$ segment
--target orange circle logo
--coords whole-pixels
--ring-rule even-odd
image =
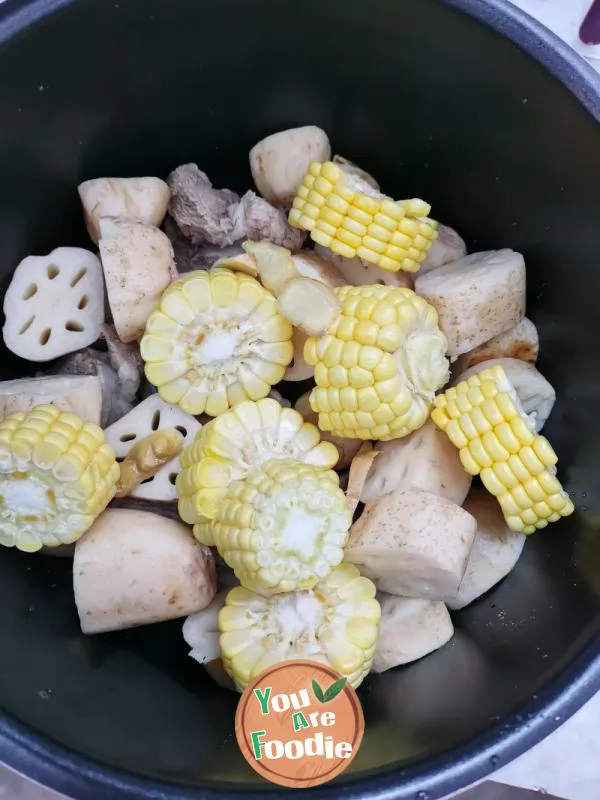
[[[266,669],[246,687],[237,706],[235,730],[239,746],[244,756],[253,769],[271,782],[293,788],[312,787],[329,781],[341,773],[356,755],[364,733],[364,716],[356,693],[343,677],[324,664],[308,660],[285,661]]]

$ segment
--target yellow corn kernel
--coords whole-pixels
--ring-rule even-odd
[[[333,239],[332,235],[326,231],[320,230],[316,225],[311,234],[311,239],[324,247],[329,247]],[[316,224],[320,227],[320,222]],[[290,214],[292,213],[290,210]],[[291,224],[291,218],[290,221]]]
[[[533,475],[537,475],[543,472],[545,467],[532,448],[527,446],[522,448],[519,454],[525,468]]]
[[[331,391],[338,392],[335,389],[329,390],[323,387],[321,387],[315,390],[315,397],[311,399],[311,406],[315,404],[323,411],[336,410],[331,407],[329,398]]]
[[[340,392],[337,391],[337,387],[333,389],[333,387],[327,390],[327,402],[329,407],[334,411],[341,412],[343,407],[340,400]],[[347,378],[343,386],[347,386]]]
[[[394,201],[386,197],[381,204],[381,209],[382,213],[398,222],[398,221],[402,220],[406,213],[406,211],[401,204]]]
[[[348,372],[350,384],[355,388],[361,388],[373,385],[374,379],[372,372],[359,366],[354,366]],[[318,385],[322,385],[316,378],[316,367],[315,369],[315,379]]]
[[[367,226],[349,216],[344,216],[341,225],[342,230],[352,234],[359,238],[358,245],[360,245],[360,237],[366,236],[367,230]]]
[[[386,326],[384,325],[395,323],[397,319],[397,309],[393,304],[379,298],[370,312],[370,316],[375,323],[381,326]]]
[[[347,342],[352,342],[355,338],[355,330],[359,320],[346,316],[342,316],[338,321],[337,325],[336,334],[339,338]]]
[[[491,423],[489,421],[482,412],[481,408],[476,406],[472,410],[470,413],[470,419],[480,435],[492,429]],[[475,400],[471,399],[471,404],[483,402],[483,397],[479,391],[479,393],[481,400]]]
[[[540,460],[546,467],[553,466],[557,463],[557,457],[548,441],[543,436],[537,436],[532,446],[534,452]]]
[[[449,421],[446,428],[446,432],[452,443],[459,449],[468,447],[469,441],[463,430],[458,420],[454,419]]]
[[[337,185],[340,178],[341,168],[333,162],[326,162],[320,165],[317,161],[312,163],[309,169],[312,175],[317,174],[322,176],[332,183],[333,186]]]
[[[381,262],[382,255],[376,251],[363,245],[361,245],[356,251],[357,256],[373,264],[377,265]]]
[[[395,377],[397,374],[397,364],[393,354],[384,351],[378,364],[374,368],[373,373],[376,381],[385,381]]]
[[[498,496],[499,503],[506,518],[509,516],[519,516],[521,510],[519,506],[513,498],[511,494],[507,492]]]
[[[486,488],[492,495],[497,496],[504,494],[506,492],[506,488],[502,482],[498,478],[495,472],[492,468],[483,468],[480,474],[482,482]]]
[[[493,462],[500,461],[505,461],[509,458],[510,454],[501,444],[494,430],[484,433],[481,438],[484,447],[487,453]]]
[[[365,345],[360,348],[358,360],[358,366],[370,372],[374,373],[384,354],[382,352],[378,347]]]
[[[319,219],[324,221],[331,225],[336,229],[340,227],[344,217],[339,213],[330,208],[326,207],[322,211],[319,216]]]
[[[493,466],[494,460],[490,453],[486,449],[485,444],[481,438],[477,438],[469,442],[468,449],[476,462],[479,466],[479,469]]]
[[[362,238],[361,245],[371,251],[381,255],[385,253],[387,245],[387,241],[389,240],[389,232],[385,231],[386,239],[382,241],[376,238],[372,235],[368,235]],[[369,232],[376,226],[370,225],[369,228]]]
[[[481,470],[481,465],[477,462],[468,448],[462,448],[459,452],[459,456],[464,469],[469,474],[474,476],[479,474]]]
[[[392,353],[399,349],[404,339],[404,330],[402,326],[393,322],[381,326],[378,331],[376,341],[378,347],[387,352]]]
[[[407,251],[410,246],[412,241],[411,237],[397,229],[393,234],[390,240],[390,245],[385,253],[394,259],[395,254],[392,248],[397,248],[402,251],[402,257],[408,257]]]
[[[329,247],[337,231],[336,227],[328,223],[321,219],[316,221],[313,231],[313,235],[312,238],[319,243],[323,244],[320,238],[324,238],[328,241],[326,246]]]
[[[317,342],[316,355],[315,361],[321,358],[327,367],[333,367],[339,365],[341,361],[342,353],[344,349],[344,343],[339,339],[333,336],[327,336],[329,337],[324,337]],[[321,350],[321,343],[324,342],[325,346]]]
[[[309,191],[305,199],[311,205],[319,207],[323,205],[325,201],[323,195],[319,193],[316,189],[315,185],[313,185],[313,189],[309,190]]]
[[[416,217],[427,217],[430,212],[431,208],[429,205],[420,199],[416,198],[400,201],[399,204],[405,209],[406,213]]]
[[[380,400],[375,388],[371,387],[360,389],[357,392],[357,401],[359,410],[363,412],[374,412],[380,405]],[[375,422],[364,426],[365,427],[374,427]]]
[[[479,433],[476,427],[473,423],[469,415],[469,414],[464,413],[460,415],[457,421],[461,431],[464,435],[469,441],[475,439],[479,438]]]
[[[380,211],[380,203],[375,199],[369,196],[359,192],[358,191],[353,201],[353,205],[368,214],[372,216]]]
[[[529,446],[535,441],[535,434],[531,429],[527,421],[522,416],[518,415],[512,418],[509,423],[511,428],[517,439],[518,439],[522,446]]]
[[[329,370],[328,381],[331,387],[337,389],[341,389],[349,385],[349,380],[348,371],[340,365],[338,365],[333,367]]]
[[[376,298],[372,297],[362,297],[364,298],[359,298],[354,311],[354,315],[360,320],[366,321],[369,320],[379,304]]]
[[[497,478],[503,485],[505,487],[510,489],[518,484],[518,480],[511,468],[508,462],[499,462],[494,464],[492,468]]]
[[[303,208],[303,212],[300,216],[298,220],[299,224],[299,227],[303,228],[306,230],[312,231],[315,225],[315,218],[305,213]]]
[[[358,390],[353,387],[346,387],[339,392],[339,405],[341,406],[340,411],[344,410],[351,413],[357,411],[359,407],[358,404]],[[319,390],[315,389],[315,394],[318,399]]]
[[[378,334],[380,329],[378,325],[374,322],[366,320],[359,320],[354,330],[353,338],[361,344],[364,345],[375,345],[377,342]]]
[[[390,241],[392,234],[388,227],[384,227],[374,222],[368,227],[368,234],[374,241],[379,242],[383,246]],[[385,248],[380,252],[385,252]],[[373,246],[368,244],[365,242],[369,246]]]
[[[371,224],[373,218],[370,214],[363,210],[359,208],[351,205],[348,209],[345,219],[352,220],[358,223],[366,228]]]
[[[346,258],[353,258],[356,254],[355,248],[343,241],[341,241],[341,238],[338,233],[338,238],[334,238],[330,244],[330,248],[333,252]]]
[[[330,190],[330,193],[324,193],[324,197],[326,197],[325,204],[328,207],[344,215],[346,215],[349,209],[350,205],[348,200]]]

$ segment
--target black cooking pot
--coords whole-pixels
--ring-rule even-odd
[[[600,687],[600,355],[600,128],[600,88],[596,74],[548,32],[501,0],[373,0],[372,5],[352,0],[39,0],[25,4],[6,0],[0,14],[0,269],[4,289],[19,259],[63,245],[88,246],[75,187],[82,179],[107,175],[167,174],[176,164],[194,160],[220,185],[243,191],[250,185],[247,151],[263,135],[293,125],[315,123],[326,129],[338,150],[377,176],[390,195],[426,197],[438,218],[466,235],[470,250],[510,246],[525,253],[529,282],[528,309],[542,336],[540,367],[556,388],[559,399],[546,431],[559,453],[562,477],[578,508],[576,515],[532,536],[515,571],[489,595],[455,616],[457,634],[449,646],[419,662],[369,679],[360,690],[367,725],[364,743],[349,771],[332,784],[305,793],[315,797],[438,798],[488,774],[544,737]],[[67,560],[2,551],[0,563],[0,761],[77,799],[259,797],[281,791],[259,780],[242,759],[232,734],[236,696],[218,688],[188,656],[178,622],[89,639],[80,635],[71,589],[70,566]],[[2,351],[2,377],[25,375],[31,368]]]

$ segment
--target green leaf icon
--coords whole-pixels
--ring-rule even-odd
[[[324,703],[325,701],[323,692],[320,686],[314,678],[312,681],[312,688],[316,698],[319,702]]]
[[[330,701],[334,699],[343,689],[347,681],[347,677],[343,677],[336,681],[328,687],[324,694],[324,698],[321,702],[325,703]]]

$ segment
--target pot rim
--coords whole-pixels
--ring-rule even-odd
[[[353,778],[344,784],[343,795],[348,800],[432,800],[445,797],[480,781],[542,740],[573,714],[600,689],[600,620],[590,633],[588,642],[559,674],[525,706],[461,745],[450,749],[434,758],[417,760],[407,768],[389,767]],[[55,742],[0,710],[0,762],[40,784],[79,800],[127,800],[137,798],[164,800],[177,797],[181,800],[239,800],[284,794],[277,787],[263,786],[257,788],[225,787],[222,783],[200,788],[182,786],[143,777],[99,763]],[[543,66],[570,91],[596,120],[600,121],[600,76],[585,60],[547,28],[506,0],[437,0],[487,25],[510,40]],[[71,0],[0,0],[0,46],[42,18],[77,1]],[[302,792],[302,796],[317,796],[323,800],[337,800],[341,788],[337,783]]]

